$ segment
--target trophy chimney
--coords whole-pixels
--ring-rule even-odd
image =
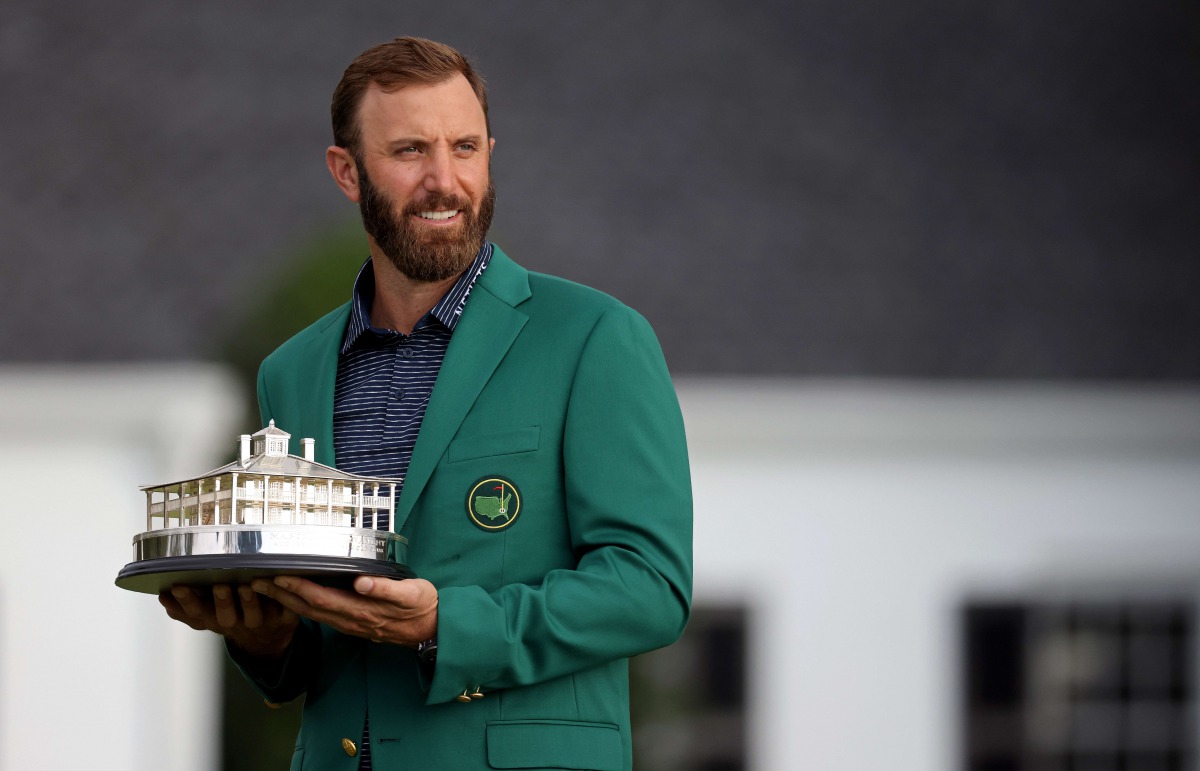
[[[302,438],[301,442],[303,451],[303,457],[306,461],[313,462],[315,461],[315,439],[311,438]]]
[[[250,456],[250,443],[251,437],[247,433],[239,436],[239,463],[244,466],[247,462]]]

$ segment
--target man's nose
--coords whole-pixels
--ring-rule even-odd
[[[427,191],[438,193],[453,193],[454,180],[452,169],[452,158],[450,152],[443,148],[436,148],[428,154],[424,186]]]

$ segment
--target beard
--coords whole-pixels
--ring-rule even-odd
[[[393,199],[373,185],[361,160],[356,158],[359,174],[360,199],[359,208],[364,228],[379,249],[400,272],[414,281],[436,282],[461,274],[469,267],[482,246],[494,214],[495,192],[489,173],[488,185],[476,214],[468,199],[460,196],[439,194],[430,196],[420,202],[411,202],[398,213]],[[458,209],[462,221],[457,229],[437,230],[423,230],[411,220],[419,211]]]

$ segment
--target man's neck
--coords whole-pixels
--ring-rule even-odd
[[[399,271],[385,256],[373,254],[372,264],[375,280],[375,291],[370,314],[370,322],[373,327],[394,330],[408,335],[424,315],[429,312],[455,283],[460,276],[456,275],[437,282],[417,282]]]

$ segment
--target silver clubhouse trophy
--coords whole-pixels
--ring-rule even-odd
[[[238,459],[194,479],[140,487],[146,494],[146,531],[133,537],[134,559],[119,572],[116,586],[133,591],[158,594],[177,584],[200,585],[245,583],[256,577],[298,575],[331,585],[349,585],[358,574],[408,579],[414,575],[406,565],[408,541],[394,532],[396,502],[401,480],[358,476],[315,462],[315,441],[302,439],[303,457],[288,454],[289,434],[271,423],[263,431],[239,437]]]

